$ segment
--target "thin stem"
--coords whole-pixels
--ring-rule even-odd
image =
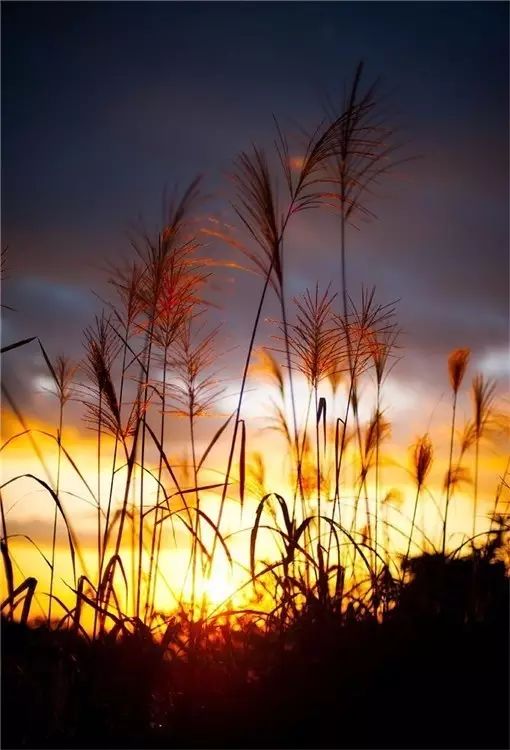
[[[223,486],[216,526],[219,528],[223,512],[232,465],[239,425],[239,420],[249,367],[253,350],[256,334],[260,320],[261,315],[274,264],[274,258],[268,269],[259,302],[254,322],[252,329],[242,376],[234,424],[233,434],[230,446],[225,477],[225,481]],[[215,551],[217,539],[215,534],[212,547],[210,565],[211,569]]]
[[[57,523],[58,515],[57,517],[58,509],[55,502],[52,537],[52,553],[51,562],[50,585],[48,611],[48,625],[50,628],[51,622],[51,616],[53,596],[55,561],[56,543]],[[59,423],[57,437],[58,450],[57,467],[56,487],[55,491],[58,498],[59,496],[60,481],[61,459],[62,426],[63,424],[63,403],[60,399],[59,416]]]
[[[159,515],[159,501],[161,490],[161,480],[163,464],[163,458],[160,451],[159,457],[157,478],[158,478],[156,501],[156,508],[154,516],[154,523],[151,535],[150,558],[147,591],[147,597],[145,611],[145,620],[148,614],[152,615],[154,610],[157,580],[160,545],[161,541],[161,524],[157,523]],[[163,371],[161,401],[161,409],[160,432],[159,438],[161,446],[164,446],[165,427],[166,390],[167,362],[168,347],[165,345],[163,355]],[[157,554],[155,558],[156,542],[157,537]],[[153,588],[153,594],[151,600],[151,584]]]
[[[509,456],[500,482],[498,485],[495,497],[493,512],[490,520],[490,524],[487,536],[487,544],[489,543],[490,535],[492,531],[493,525],[502,493],[504,487],[506,483],[506,478],[510,470],[510,456]]]
[[[140,379],[136,397],[136,403],[138,410],[131,449],[127,459],[127,474],[123,500],[114,552],[114,559],[113,568],[106,585],[104,597],[104,610],[106,611],[108,607],[110,597],[112,592],[116,561],[119,555],[122,539],[132,481],[134,481],[135,476],[136,458],[140,428],[142,421],[140,411],[142,400],[141,392],[142,388],[142,380]],[[132,534],[133,532],[131,552],[133,557],[132,564],[134,566],[134,556],[135,548],[134,544],[135,504],[135,496],[133,493],[132,504]],[[134,602],[134,609],[136,609],[137,596]],[[135,598],[135,588],[133,585],[133,595]]]
[[[443,525],[442,553],[443,557],[445,555],[446,543],[447,521],[451,492],[452,479],[451,474],[453,457],[454,435],[457,398],[457,391],[455,391],[453,399],[452,420],[449,455],[449,466],[447,478],[447,482],[445,506],[445,511]]]
[[[132,612],[135,613],[136,603],[136,464],[133,470],[133,477],[131,485],[131,501],[130,505],[131,511],[131,536],[130,541],[131,563],[131,575],[132,597]]]
[[[409,557],[412,540],[415,526],[415,523],[418,505],[421,487],[419,483],[417,488],[412,519],[411,528],[408,540],[408,544],[402,567],[403,575],[402,581],[404,580],[406,569],[407,564]]]
[[[5,554],[10,562],[9,543],[6,521],[4,503],[3,497],[0,491],[0,514],[2,526],[2,540],[5,546]],[[9,617],[12,622],[14,615],[14,601],[10,595],[12,591],[8,590],[10,603],[9,604]]]
[[[198,489],[198,476],[196,452],[196,447],[193,410],[193,403],[190,404],[189,422],[193,472],[195,491],[196,513],[196,517],[192,549],[192,592],[191,615],[194,619],[194,611],[196,591],[196,575],[198,548],[198,539],[200,532],[200,499]],[[202,605],[205,605],[203,600]]]
[[[316,383],[314,386],[315,408],[316,419],[315,420],[316,455],[317,488],[317,513],[318,535],[318,544],[321,545],[321,477],[320,454],[319,426],[318,415],[318,389]]]
[[[148,403],[147,396],[153,339],[154,323],[154,314],[152,314],[147,337],[148,344],[147,348],[146,367],[144,376],[143,401],[142,426],[142,431],[140,461],[141,468],[140,477],[139,527],[138,534],[138,561],[135,614],[138,619],[140,614],[141,598],[141,589],[143,558],[144,510],[143,512],[144,500],[144,477],[146,434],[146,419]]]
[[[101,534],[101,435],[102,413],[102,392],[100,389],[99,394],[99,406],[97,430],[97,534],[98,556],[97,572],[98,574],[98,582],[97,591],[101,591],[101,576],[102,560],[101,551],[102,547]],[[95,638],[98,619],[98,610],[94,609],[94,615],[93,636]]]
[[[103,571],[107,548],[107,544],[112,503],[114,482],[118,448],[119,444],[119,435],[117,430],[115,436],[114,449],[112,463],[112,471],[110,483],[103,541],[100,570],[99,571],[99,580],[101,580]],[[124,342],[123,351],[123,355],[120,384],[119,393],[119,412],[122,413],[122,406],[126,366],[127,352],[127,346]],[[125,342],[127,342],[129,331],[129,324],[125,325]]]
[[[479,435],[477,432],[475,443],[475,461],[474,484],[473,511],[473,529],[472,527],[473,547],[474,545],[474,538],[476,534],[477,500],[478,502],[478,488],[479,466]]]
[[[380,400],[381,384],[378,377],[377,384],[376,411],[377,415],[376,430],[375,468],[375,508],[374,521],[375,525],[374,540],[374,546],[376,552],[378,548],[378,534],[379,512],[379,488],[380,466]],[[375,556],[374,563],[374,571],[377,580],[377,556]]]
[[[284,279],[282,274],[280,293],[280,298],[282,318],[284,336],[286,364],[288,370],[289,386],[293,424],[294,442],[296,454],[299,455],[299,442],[295,398],[293,383],[288,326],[284,293]],[[302,480],[302,471],[301,462],[298,460],[297,470],[299,487],[303,493]],[[282,272],[283,270],[283,262],[282,264]]]
[[[271,255],[271,260],[267,271],[252,330],[243,372],[235,419],[232,439],[230,447],[225,478],[216,526],[219,528],[223,512],[233,459],[237,435],[239,427],[239,419],[245,387],[256,335],[267,291],[275,265],[275,260],[279,259],[284,235],[289,221],[294,209],[296,196],[294,196],[289,206],[285,217],[282,222],[280,231]],[[217,542],[217,535],[215,534],[211,553],[210,568],[212,565]],[[293,393],[291,387],[291,396],[293,404],[294,426],[296,432],[296,420]],[[281,295],[282,311],[284,314],[283,293],[283,273],[282,271],[281,288]],[[290,351],[288,347],[288,340],[286,336],[287,354],[290,375]],[[300,469],[298,465],[298,480],[300,473]],[[286,328],[286,316],[283,324]],[[296,441],[296,451],[299,445]],[[283,264],[280,265],[283,272]]]

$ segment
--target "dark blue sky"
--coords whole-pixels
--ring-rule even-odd
[[[19,310],[5,316],[4,341],[39,334],[54,355],[63,349],[78,356],[81,330],[99,308],[91,288],[102,290],[102,264],[127,252],[126,228],[141,213],[150,225],[159,219],[163,189],[205,172],[207,189],[216,193],[213,208],[226,207],[229,188],[224,176],[237,152],[252,142],[271,145],[273,111],[286,123],[311,126],[320,116],[326,96],[339,94],[360,58],[366,61],[367,79],[382,75],[389,121],[397,125],[407,153],[421,156],[383,184],[371,206],[380,218],[353,236],[349,270],[353,285],[376,283],[382,300],[401,297],[401,323],[408,333],[403,377],[437,379],[445,354],[454,346],[472,346],[481,363],[508,343],[508,4],[486,2],[360,3],[2,3],[2,242],[10,247],[10,271],[3,298]],[[335,221],[321,215],[296,225],[290,242],[289,289],[295,293],[318,280],[330,280],[339,269]],[[253,310],[245,303],[248,289],[255,307],[256,280],[239,276],[222,296],[233,342],[247,329]],[[37,372],[41,362],[26,355],[25,366]]]

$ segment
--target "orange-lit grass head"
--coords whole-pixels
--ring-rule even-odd
[[[466,371],[470,355],[470,348],[458,348],[451,352],[448,358],[448,369],[451,387],[455,394],[458,392]]]

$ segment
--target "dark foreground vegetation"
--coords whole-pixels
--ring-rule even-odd
[[[129,636],[113,632],[91,641],[67,631],[49,631],[46,625],[36,628],[5,621],[2,628],[3,668],[2,711],[3,747],[104,747],[410,747],[507,748],[508,742],[508,640],[509,587],[504,565],[495,544],[464,558],[446,560],[439,554],[412,559],[410,580],[398,595],[398,603],[377,623],[368,611],[352,606],[342,614],[312,598],[292,624],[281,628],[277,620],[267,621],[263,630],[245,613],[229,623],[194,623],[174,618],[163,642],[155,640],[141,623]]]

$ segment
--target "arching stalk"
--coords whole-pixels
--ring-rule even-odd
[[[53,597],[54,576],[55,566],[56,537],[57,531],[57,518],[58,508],[55,503],[52,534],[52,548],[51,561],[50,584],[48,611],[48,626],[51,627],[51,616]],[[57,497],[60,497],[60,483],[61,461],[61,455],[62,451],[61,447],[62,439],[63,413],[63,403],[60,399],[59,410],[59,423],[57,437],[58,452],[57,463],[57,472],[55,490]]]

